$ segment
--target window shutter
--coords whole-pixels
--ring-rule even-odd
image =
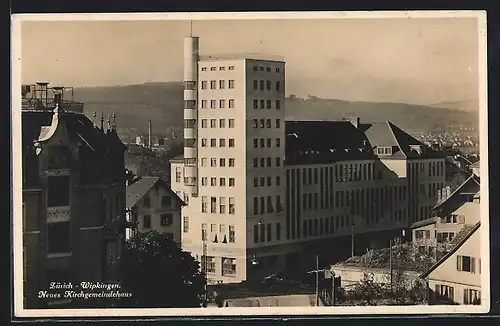
[[[452,301],[454,301],[454,287],[449,287],[449,299]]]
[[[469,302],[468,297],[468,290],[466,289],[464,289],[463,296],[463,302],[466,306]]]
[[[459,215],[458,218],[459,224],[465,224],[465,215]]]
[[[475,266],[476,260],[474,257],[471,257],[471,273],[473,274],[475,273],[475,269],[476,265]]]
[[[430,239],[430,230],[427,230],[425,231],[426,235],[426,239]]]
[[[434,298],[437,299],[439,298],[440,294],[440,285],[436,284],[435,287]]]
[[[457,271],[462,271],[462,256],[457,255]]]

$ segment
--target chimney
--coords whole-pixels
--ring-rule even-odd
[[[148,127],[148,144],[149,148],[152,148],[152,124],[151,120],[149,120]]]

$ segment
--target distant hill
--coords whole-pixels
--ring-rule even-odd
[[[461,110],[471,112],[478,112],[479,106],[479,99],[475,98],[477,99],[469,99],[458,101],[450,101],[442,102],[430,105],[428,106],[435,108],[441,108],[457,110]]]
[[[149,119],[153,124],[153,132],[169,135],[173,132],[181,133],[183,126],[183,88],[181,82],[170,82],[168,83],[148,83],[137,85],[106,87],[98,87],[76,88],[74,92],[75,100],[85,102],[85,113],[90,117],[95,110],[99,118],[102,112],[106,116],[113,113],[117,114],[117,124],[120,129],[134,129],[140,132],[146,132]],[[478,113],[431,106],[424,106],[396,103],[353,102],[334,99],[324,99],[313,97],[305,99],[298,98],[292,95],[286,100],[286,114],[288,120],[334,120],[349,116],[358,116],[363,121],[383,121],[388,120],[407,130],[427,130],[442,126],[459,124],[477,126],[478,122]]]

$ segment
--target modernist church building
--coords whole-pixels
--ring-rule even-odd
[[[404,228],[417,221],[428,218],[439,192],[445,185],[445,159],[443,155],[423,144],[390,122],[367,122],[352,118],[336,121],[287,121],[285,113],[285,63],[282,58],[247,56],[200,56],[199,51],[199,38],[187,37],[184,43],[184,155],[171,161],[171,187],[187,204],[182,211],[183,231],[181,239],[182,247],[198,258],[212,283],[239,282],[248,278],[256,262],[270,270],[294,269],[302,259],[304,244],[322,239]]]

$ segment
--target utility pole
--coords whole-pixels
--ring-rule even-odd
[[[203,244],[202,251],[202,268],[204,276],[204,301],[203,303],[204,307],[207,303],[207,299],[208,297],[207,288],[208,279],[207,276],[207,246],[206,241],[204,238],[203,241],[202,246]]]
[[[393,272],[392,251],[392,247],[393,241],[391,238],[390,242],[389,255],[390,279],[390,291],[392,294],[393,290]]]
[[[316,307],[320,306],[319,305],[319,255],[316,255]]]
[[[352,223],[351,228],[351,257],[354,257],[355,255],[355,228],[354,223]]]
[[[331,306],[334,306],[335,304],[335,274],[333,270],[331,272],[332,281],[332,285],[331,302]]]

